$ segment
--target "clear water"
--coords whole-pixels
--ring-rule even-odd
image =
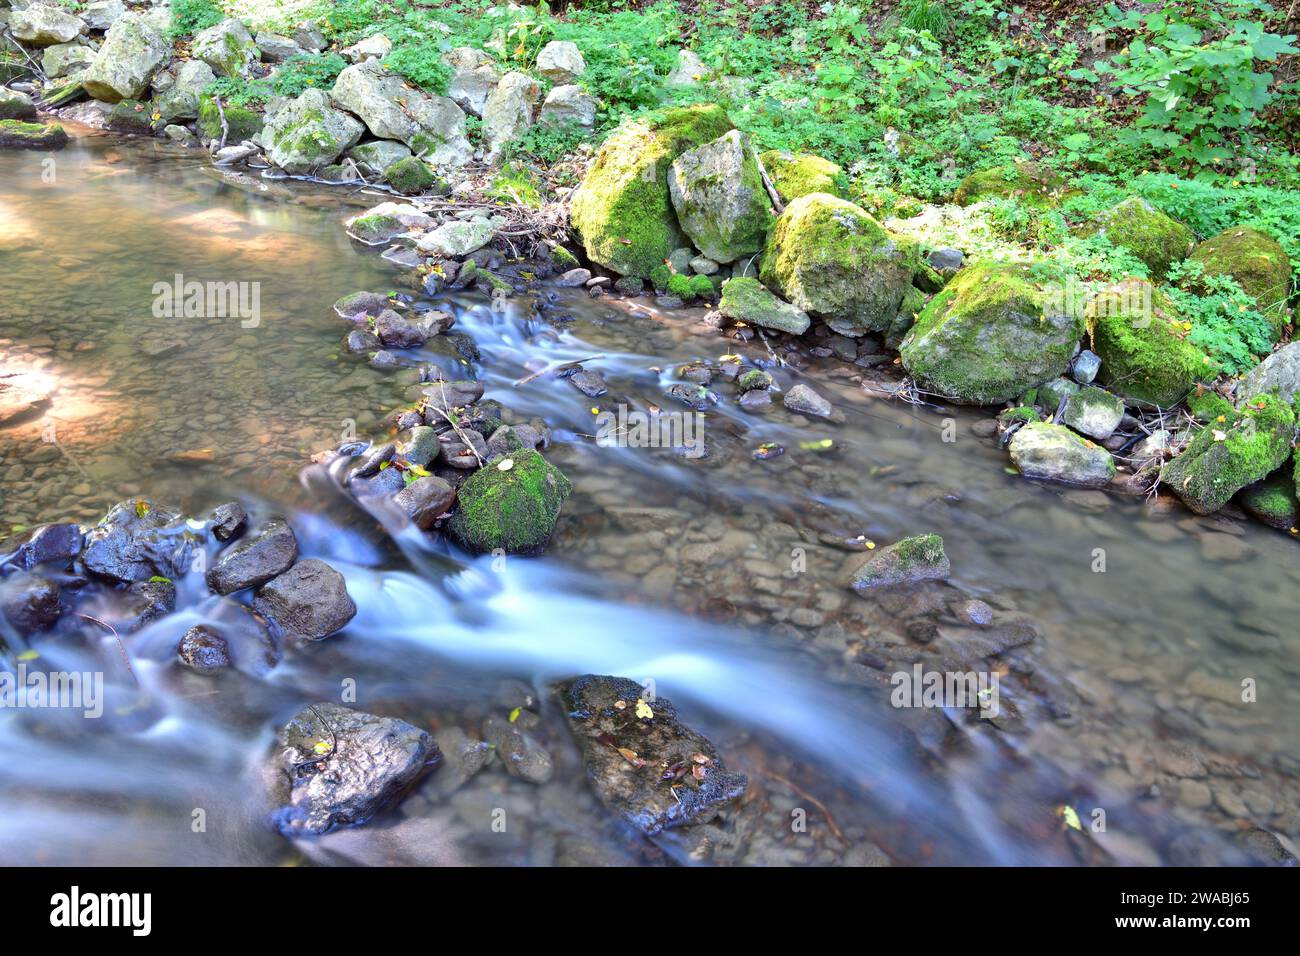
[[[337,445],[353,421],[364,436],[402,399],[397,378],[339,355],[345,326],[329,306],[347,291],[397,288],[397,273],[343,236],[341,192],[256,191],[220,183],[193,153],[87,135],[57,156],[53,183],[39,154],[0,154],[0,362],[54,389],[47,411],[0,432],[0,531],[68,517],[94,523],[112,503],[138,493],[197,512],[235,494],[257,515],[288,513],[306,551],[342,568],[361,612],[344,634],[286,659],[267,676],[196,677],[168,663],[180,632],[214,610],[197,581],[183,582],[183,609],[128,639],[132,678],[112,643],[92,632],[35,641],[47,667],[104,670],[112,681],[106,718],[91,722],[33,711],[0,714],[0,863],[655,863],[701,859],[745,864],[1239,862],[1234,840],[1250,826],[1296,836],[1300,573],[1292,539],[1247,521],[1194,518],[1175,504],[1032,485],[1007,472],[1006,454],[970,431],[978,412],[908,407],[871,390],[889,378],[826,358],[770,369],[783,387],[806,381],[844,412],[842,424],[815,423],[780,408],[741,411],[728,383],[704,418],[708,457],[689,461],[672,449],[604,448],[592,442],[596,408],[685,409],[663,393],[683,363],[735,353],[770,364],[765,345],[727,340],[701,325],[701,310],[661,311],[648,300],[592,300],[579,290],[546,289],[496,305],[473,293],[442,299],[483,353],[474,370],[492,397],[522,416],[543,416],[556,431],[549,455],[576,483],[550,551],[541,559],[473,560],[353,505],[311,453]],[[291,843],[266,828],[261,768],[277,727],[306,701],[337,698],[345,678],[357,681],[359,706],[427,726],[476,728],[521,680],[541,690],[542,736],[558,766],[554,781],[539,788],[490,768],[451,794],[434,773],[399,809],[363,828]],[[709,857],[689,832],[648,843],[611,820],[591,794],[548,684],[584,671],[651,679],[751,782]],[[936,649],[968,648],[973,632],[942,615],[931,646],[911,631],[925,597],[860,599],[839,580],[854,555],[825,542],[859,535],[883,543],[926,530],[942,534],[954,569],[947,598],[983,598],[1001,617],[1033,621],[1038,638],[997,658],[1005,717],[992,723],[943,712],[890,708],[887,660],[932,659]],[[155,318],[153,284],[185,279],[260,283],[261,322]],[[515,386],[542,363],[593,357],[611,392],[595,401],[550,374]],[[1075,833],[1062,820],[1068,805],[1088,829],[1104,810],[1105,832]],[[765,441],[785,446],[784,456],[757,462],[751,452]],[[801,449],[800,443],[832,437],[831,453]],[[1256,681],[1258,700],[1241,702],[1241,680]],[[207,832],[193,833],[194,809],[205,811]]]

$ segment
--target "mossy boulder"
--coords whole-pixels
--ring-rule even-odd
[[[1218,510],[1243,488],[1263,479],[1284,463],[1291,454],[1291,440],[1295,425],[1295,415],[1291,406],[1269,394],[1256,398],[1222,423],[1214,422],[1201,429],[1180,455],[1163,467],[1161,482],[1179,496],[1190,509],[1199,514],[1207,514]]]
[[[802,334],[810,326],[810,319],[807,313],[797,307],[778,298],[757,280],[751,277],[732,277],[723,283],[719,311],[724,317],[797,335]]]
[[[150,104],[134,100],[123,99],[114,104],[108,115],[107,128],[117,132],[145,135],[152,133],[152,113]]]
[[[868,553],[866,557],[855,557],[847,571],[847,585],[855,591],[868,591],[878,588],[917,583],[930,580],[943,580],[950,574],[950,562],[946,555],[942,538],[936,534],[925,534],[906,538],[877,551]]]
[[[226,138],[227,145],[234,145],[256,137],[263,131],[265,120],[264,115],[248,108],[223,103],[219,109],[213,95],[204,94],[199,97],[196,126],[202,138],[209,140],[220,140],[222,136],[222,119],[223,113],[227,129]]]
[[[1056,206],[1068,192],[1063,181],[1054,171],[1038,163],[1030,161],[1019,161],[1009,165],[978,171],[967,176],[954,192],[953,201],[957,205],[966,206],[985,200],[997,198],[1011,198],[1034,208],[1051,208]]]
[[[747,138],[738,130],[731,130],[712,142],[683,153],[673,161],[668,179],[671,200],[681,228],[703,254],[716,263],[728,263],[761,250],[772,219],[771,206],[754,151]]]
[[[37,112],[34,102],[31,97],[21,92],[0,86],[0,120],[26,120],[35,119]]]
[[[51,150],[60,149],[67,145],[68,137],[63,127],[56,123],[46,124],[24,122],[20,120],[0,120],[0,148]]]
[[[1061,288],[1059,276],[1043,265],[1024,263],[1009,264],[983,263],[964,268],[926,307],[900,345],[901,362],[921,387],[960,403],[981,405],[1003,403],[1046,381],[1064,374],[1083,331],[1082,318],[1071,313],[1051,290]]]
[[[1259,309],[1274,320],[1279,332],[1285,321],[1285,303],[1289,293],[1291,269],[1289,259],[1280,244],[1270,236],[1253,228],[1239,227],[1229,229],[1197,245],[1188,258],[1200,264],[1205,275],[1226,275],[1232,277],[1255,301]]]
[[[414,156],[408,156],[391,165],[386,172],[386,181],[401,195],[413,195],[423,192],[435,183],[436,177],[423,160]]]
[[[233,18],[229,18],[198,33],[193,37],[190,47],[193,55],[209,65],[219,76],[238,77],[245,72],[250,64],[260,59],[261,53],[255,41],[242,21]]]
[[[552,536],[562,505],[573,489],[569,479],[533,449],[516,451],[491,461],[471,476],[459,490],[459,505],[448,525],[449,532],[465,548],[478,553],[487,553],[500,549],[508,553],[531,554],[543,549]]]
[[[1132,197],[1101,213],[1079,231],[1082,236],[1101,234],[1112,244],[1128,251],[1147,266],[1153,279],[1163,279],[1171,265],[1186,258],[1195,244],[1195,236],[1188,227],[1168,216],[1142,197]]]
[[[682,153],[710,142],[734,128],[726,113],[716,104],[669,109],[627,122],[605,141],[571,200],[571,222],[582,239],[589,259],[620,274],[644,279],[685,241],[673,208],[667,180],[671,164]]]
[[[200,103],[204,90],[215,81],[216,77],[210,66],[200,60],[186,60],[175,69],[173,83],[155,98],[154,106],[162,124],[174,123],[178,120],[192,120],[198,117]],[[260,116],[257,122],[257,130],[261,127]]]
[[[871,215],[852,203],[822,192],[801,196],[789,204],[769,233],[760,269],[760,278],[765,285],[800,309],[823,318],[832,330],[852,337],[886,329],[898,314],[919,262],[919,253],[913,241],[890,235]]]
[[[310,88],[278,110],[266,124],[261,136],[261,142],[268,147],[268,159],[289,173],[304,173],[332,163],[345,151],[357,143],[365,129],[362,123],[347,114],[333,108],[329,96],[320,89]]]
[[[153,76],[171,54],[171,45],[165,41],[149,19],[139,13],[125,13],[112,24],[94,60],[82,77],[82,85],[86,93],[98,100],[113,102],[123,99],[138,99],[146,90]]]
[[[1288,531],[1296,528],[1299,520],[1296,487],[1291,475],[1284,471],[1243,489],[1236,499],[1243,509],[1262,522],[1272,527]]]
[[[770,150],[761,154],[760,161],[781,198],[786,203],[812,193],[824,193],[848,200],[847,180],[842,167],[819,156],[778,150]]]
[[[1092,349],[1102,360],[1095,381],[1130,401],[1149,406],[1170,406],[1181,400],[1200,380],[1213,373],[1204,353],[1187,339],[1187,330],[1170,300],[1149,282],[1132,278],[1100,292],[1089,301],[1084,312]]]

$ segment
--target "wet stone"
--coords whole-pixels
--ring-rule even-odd
[[[46,629],[55,623],[60,615],[60,589],[54,582],[40,576],[19,572],[0,581],[0,615],[21,635],[28,635]]]
[[[494,715],[485,720],[482,728],[485,739],[493,746],[506,769],[511,775],[538,784],[548,782],[553,775],[554,769],[552,758],[545,748],[527,732],[507,719]]]
[[[191,551],[199,539],[178,512],[151,503],[143,499],[133,499],[117,504],[100,523],[87,534],[82,560],[88,570],[100,576],[128,583],[159,575],[170,578],[180,577],[189,568]]]
[[[608,392],[608,388],[603,378],[599,373],[583,369],[573,374],[569,379],[570,384],[586,396],[594,398],[602,396]]]
[[[271,519],[257,534],[249,536],[223,553],[218,560],[208,571],[206,577],[207,584],[216,594],[226,594],[263,584],[291,568],[298,555],[298,543],[292,529],[282,519]]]
[[[456,497],[456,490],[451,484],[439,477],[430,475],[418,478],[404,487],[394,498],[395,502],[418,528],[426,530],[432,527],[437,519],[449,510]]]
[[[229,667],[231,663],[229,647],[225,639],[213,629],[204,625],[198,625],[185,632],[178,645],[177,658],[181,664],[200,674],[212,674]]]
[[[79,526],[71,523],[45,525],[37,529],[20,545],[14,550],[9,563],[28,569],[47,563],[68,564],[80,554],[84,543],[84,536]],[[7,544],[2,550],[8,550]]]
[[[311,641],[323,639],[340,630],[356,615],[357,608],[347,591],[345,579],[338,571],[319,559],[308,558],[300,561],[287,571],[259,588],[253,599],[253,608],[273,622],[284,635],[293,639]]]
[[[211,531],[219,541],[226,542],[238,535],[247,525],[247,515],[245,510],[239,502],[233,501],[217,506],[213,511],[210,517]]]

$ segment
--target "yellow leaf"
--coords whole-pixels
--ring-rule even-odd
[[[1060,812],[1064,819],[1065,824],[1070,827],[1077,830],[1082,830],[1079,818],[1075,810],[1071,807],[1067,805],[1060,808]]]
[[[521,707],[515,707],[511,712],[509,716],[509,722],[513,724],[516,722],[521,712]]]
[[[637,699],[635,712],[638,719],[651,719],[654,715],[652,708],[643,700],[639,698]]]

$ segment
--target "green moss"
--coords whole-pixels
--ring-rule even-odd
[[[551,248],[551,259],[553,264],[559,269],[566,270],[579,267],[581,263],[568,249],[561,245],[557,245]]]
[[[998,416],[998,421],[1004,428],[1014,424],[1036,422],[1041,420],[1039,413],[1035,408],[1023,405],[1003,410]]]
[[[118,132],[141,134],[148,134],[152,132],[151,111],[149,104],[133,100],[123,99],[113,105],[109,113],[107,122],[108,128]]]
[[[509,553],[534,553],[541,550],[550,539],[563,504],[573,489],[568,478],[533,449],[511,452],[509,457],[495,459],[473,474],[461,487],[458,496],[459,504],[448,525],[449,531],[461,545],[474,552],[486,553],[501,549]],[[507,460],[513,463],[507,470],[500,468]]]
[[[1195,237],[1189,228],[1168,216],[1141,197],[1131,197],[1100,214],[1079,232],[1084,237],[1100,233],[1112,244],[1128,251],[1147,266],[1153,278],[1162,279],[1172,264],[1186,258],[1194,245]]]
[[[1279,329],[1285,321],[1285,303],[1289,293],[1291,267],[1285,251],[1273,238],[1255,229],[1241,227],[1229,229],[1195,247],[1190,257],[1193,262],[1201,263],[1204,275],[1227,275],[1235,279],[1245,292],[1255,300],[1260,310],[1274,320]]]
[[[953,196],[953,203],[964,206],[992,198],[1012,198],[1034,208],[1051,208],[1056,206],[1069,192],[1055,172],[1035,162],[1020,161],[1011,165],[978,171],[969,175],[957,188]]]
[[[761,155],[760,160],[782,200],[788,203],[800,197],[813,193],[824,193],[848,200],[848,182],[843,170],[839,165],[812,154],[799,154],[778,150],[769,150]]]
[[[1082,332],[1082,320],[1061,306],[1051,291],[1062,288],[1062,276],[1046,264],[979,263],[961,270],[947,286],[929,302],[900,346],[901,361],[922,387],[964,404],[995,404],[1009,400],[1061,374],[1066,370]]]
[[[348,231],[364,242],[380,242],[390,237],[396,233],[405,232],[406,228],[397,217],[383,214],[374,214],[360,217],[352,221]]]
[[[1213,423],[1201,430],[1183,452],[1162,470],[1161,483],[1176,493],[1194,511],[1201,514],[1217,511],[1239,490],[1266,477],[1286,461],[1291,454],[1291,439],[1295,424],[1295,415],[1291,407],[1270,394],[1251,399],[1245,408],[1235,413],[1223,423]]]
[[[437,179],[424,161],[414,156],[408,156],[390,166],[385,177],[389,185],[402,195],[415,195],[429,188]]]
[[[769,389],[773,386],[772,375],[760,369],[750,369],[740,375],[737,380],[737,385],[740,392]]]
[[[57,123],[46,124],[25,122],[18,120],[0,120],[0,148],[41,149],[60,149],[68,143],[68,137],[65,130]]]
[[[1247,512],[1271,527],[1290,531],[1296,528],[1299,520],[1295,484],[1291,476],[1284,471],[1244,489],[1238,494],[1238,501]]]
[[[747,138],[738,131],[731,131],[718,140],[679,158],[674,164],[670,182],[670,192],[680,227],[703,255],[720,263],[728,263],[760,251],[772,221],[771,201],[763,182],[760,167]],[[739,181],[719,173],[720,163],[731,164],[738,156],[740,170]]]
[[[1198,390],[1187,397],[1187,406],[1192,415],[1198,420],[1206,424],[1220,420],[1227,421],[1237,414],[1233,404],[1213,390]]]
[[[946,578],[950,570],[950,564],[945,552],[942,538],[936,534],[926,534],[906,538],[868,556],[850,574],[849,587],[859,591],[882,587]]]
[[[1085,314],[1093,351],[1103,360],[1096,382],[1130,400],[1150,405],[1169,406],[1178,402],[1200,381],[1213,372],[1204,354],[1186,338],[1187,330],[1171,301],[1150,283],[1134,278],[1102,291],[1089,302]]]
[[[226,141],[229,146],[253,138],[263,130],[263,115],[249,108],[224,104],[219,112],[212,94],[202,94],[199,100],[198,117],[196,125],[201,136],[206,140],[220,139],[222,135],[221,115],[223,111],[228,129]]]
[[[578,189],[572,194],[571,222],[583,240],[588,258],[621,274],[649,279],[652,269],[666,260],[671,252],[685,242],[672,207],[667,178],[672,161],[682,153],[718,138],[734,127],[724,111],[714,104],[664,110],[626,123],[605,141]]]
[[[810,326],[810,320],[806,313],[794,306],[779,299],[753,277],[735,276],[723,283],[719,311],[724,317],[795,334],[802,334]]]

